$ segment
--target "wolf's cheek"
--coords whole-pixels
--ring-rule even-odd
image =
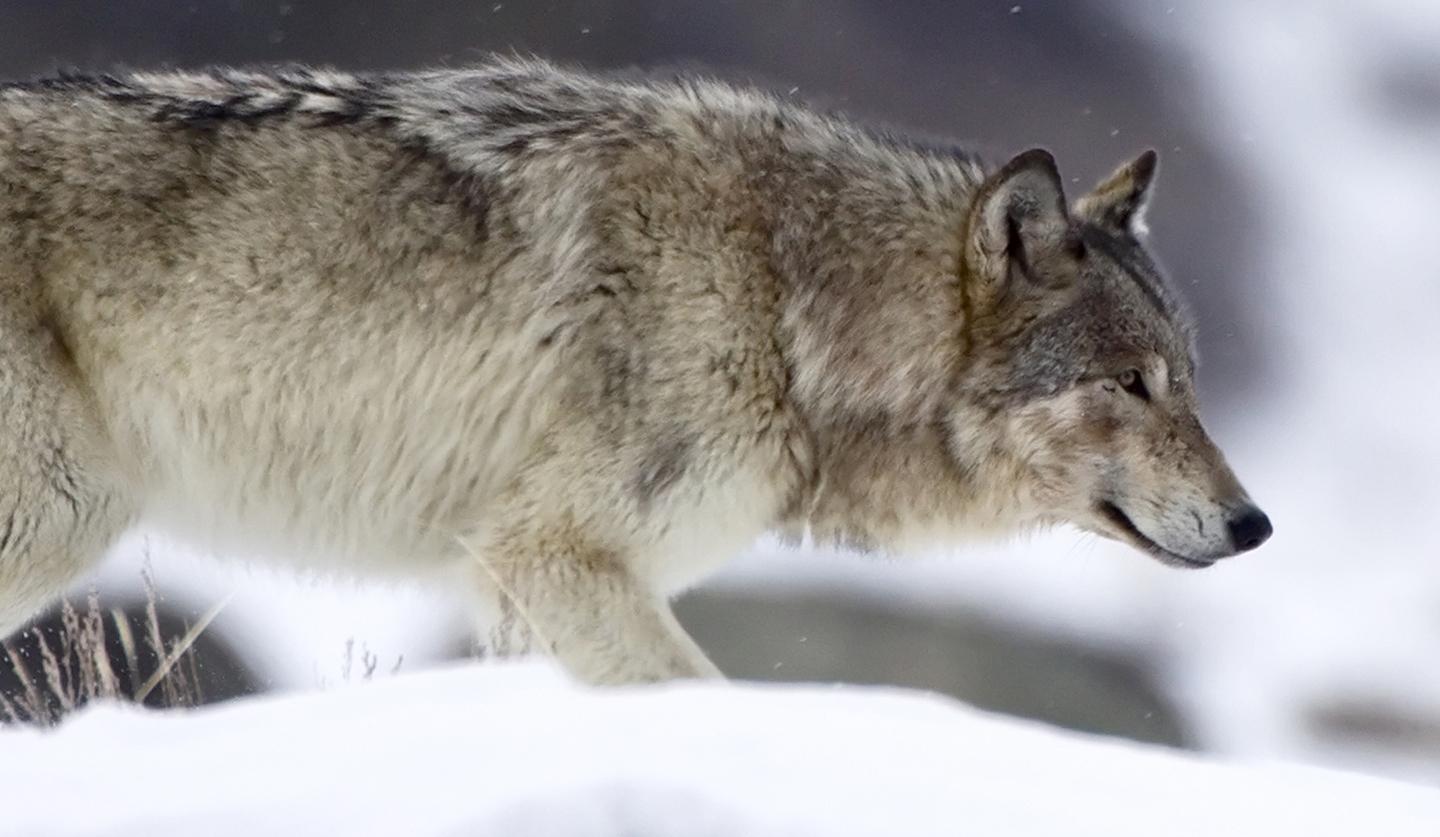
[[[1012,412],[1007,439],[1017,460],[1025,463],[1028,482],[1037,501],[1051,512],[1076,521],[1087,512],[1103,482],[1112,477],[1111,470],[1119,459],[1117,446],[1122,436],[1122,420],[1102,401],[1098,401],[1082,390],[1073,389],[1063,393],[1016,407]]]

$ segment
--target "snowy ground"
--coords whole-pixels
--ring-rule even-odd
[[[55,732],[0,732],[0,805],[7,834],[50,835],[460,834],[589,837],[744,837],[748,835],[1189,835],[1425,835],[1440,833],[1440,792],[1375,779],[1298,767],[1226,765],[1160,750],[1084,737],[983,714],[927,695],[870,689],[695,685],[599,692],[570,685],[550,668],[533,665],[468,665],[285,698],[257,698],[171,717],[114,706],[93,707]]]

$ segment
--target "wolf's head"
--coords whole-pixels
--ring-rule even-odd
[[[1195,363],[1190,322],[1143,245],[1143,213],[1157,166],[1154,152],[1144,153],[1069,207],[1053,160],[1047,152],[1035,150],[1018,156],[980,185],[969,216],[964,245],[967,369],[959,390],[963,394],[949,426],[951,449],[962,463],[989,461],[980,446],[1003,448],[1022,467],[1006,479],[1045,515],[1133,545],[1168,564],[1196,568],[1260,545],[1272,534],[1269,519],[1249,498],[1198,419],[1194,381]]]

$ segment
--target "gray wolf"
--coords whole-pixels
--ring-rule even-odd
[[[433,576],[473,591],[478,606],[507,607],[576,676],[599,683],[638,682],[718,674],[672,616],[666,600],[766,532],[882,551],[1067,522],[1181,567],[1200,567],[1260,544],[1271,532],[1197,419],[1191,325],[1144,245],[1142,218],[1157,166],[1147,151],[1072,205],[1050,154],[1033,149],[995,167],[962,150],[928,146],[744,89],[693,79],[646,83],[606,79],[533,61],[497,60],[469,69],[372,76],[311,69],[187,72],[48,79],[0,87],[0,386],[8,410],[0,441],[0,629],[11,630],[90,567],[124,529],[142,520],[216,552],[283,556],[325,571]]]

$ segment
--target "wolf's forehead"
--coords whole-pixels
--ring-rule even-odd
[[[1129,350],[1148,350],[1160,353],[1175,373],[1191,373],[1195,364],[1195,341],[1193,320],[1184,301],[1161,272],[1153,259],[1139,242],[1092,230],[1085,238],[1096,268],[1086,277],[1097,299],[1091,299],[1090,314],[1109,320],[1112,327],[1105,330],[1133,345],[1123,346]]]

